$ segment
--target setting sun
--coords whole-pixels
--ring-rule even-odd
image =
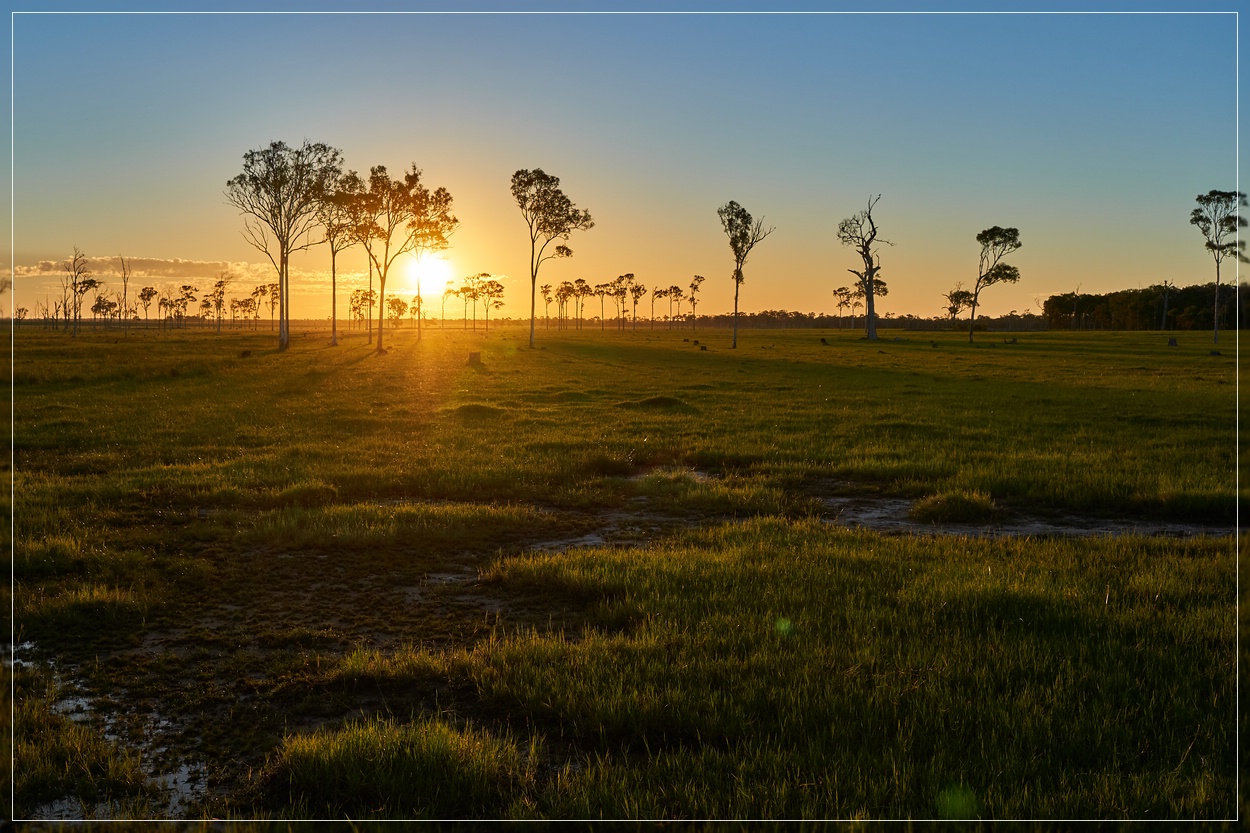
[[[428,296],[433,291],[441,292],[441,288],[453,277],[453,269],[451,263],[440,255],[426,253],[418,257],[409,257],[404,266],[405,283],[407,290],[415,295],[419,290]]]

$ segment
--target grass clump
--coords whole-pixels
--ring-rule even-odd
[[[693,413],[697,410],[685,402],[672,396],[660,395],[633,401],[622,401],[617,404],[617,408],[628,409],[635,409],[689,413]]]
[[[943,492],[926,497],[915,502],[909,512],[909,516],[912,520],[923,523],[985,523],[993,520],[999,509],[989,494],[978,490],[955,490]]]
[[[295,812],[312,817],[501,818],[516,799],[532,787],[540,745],[535,740],[524,753],[512,738],[498,738],[473,726],[457,729],[434,717],[403,725],[389,719],[378,718],[351,723],[338,730],[319,730],[309,734],[288,736],[268,767],[264,777],[272,790],[289,792],[279,806],[298,808]]]

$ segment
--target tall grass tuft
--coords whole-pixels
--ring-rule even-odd
[[[289,804],[301,811],[320,817],[501,818],[518,795],[532,789],[540,748],[536,741],[523,752],[510,737],[499,738],[471,726],[459,730],[433,717],[402,725],[390,719],[377,718],[350,723],[339,730],[319,730],[310,734],[288,736],[267,768],[265,778],[272,785],[289,785]]]

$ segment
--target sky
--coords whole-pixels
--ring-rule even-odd
[[[543,264],[539,284],[582,278],[595,285],[630,271],[646,286],[686,285],[702,274],[701,313],[733,309],[732,254],[715,210],[732,199],[776,230],[749,256],[740,308],[835,312],[832,290],[851,283],[859,258],[836,240],[837,224],[881,195],[873,214],[884,239],[881,274],[890,290],[878,314],[940,316],[945,291],[975,281],[981,229],[1018,227],[1023,247],[1008,259],[1022,272],[1019,284],[991,287],[981,297],[982,314],[1035,311],[1050,294],[1210,282],[1214,266],[1189,218],[1196,194],[1238,188],[1238,2],[1214,0],[1200,13],[1173,13],[1181,4],[1109,2],[1091,14],[1089,4],[793,3],[777,14],[762,3],[372,3],[373,14],[337,13],[346,3],[272,2],[267,13],[237,13],[257,4],[200,2],[192,14],[175,2],[9,2],[11,34],[10,234],[6,240],[16,286],[10,303],[29,308],[58,292],[61,265],[77,247],[91,258],[96,276],[118,291],[117,255],[131,260],[135,285],[207,285],[228,271],[239,295],[275,279],[269,261],[243,238],[243,218],[223,197],[226,181],[241,171],[243,154],[275,140],[324,142],[340,149],[350,170],[385,164],[394,176],[415,162],[427,184],[449,189],[460,224],[439,267],[423,272],[425,305],[437,316],[444,280],[486,272],[506,286],[504,315],[522,317],[529,309],[528,233],[508,186],[517,169],[543,168],[596,224],[568,240],[574,257]],[[295,257],[292,276],[292,317],[325,318],[330,308],[329,253],[322,245]],[[339,315],[351,290],[367,283],[364,254],[353,248],[339,256]],[[406,300],[415,293],[415,273],[402,269],[387,285]]]

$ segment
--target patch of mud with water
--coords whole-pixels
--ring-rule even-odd
[[[57,695],[49,711],[77,724],[98,728],[104,740],[121,747],[139,752],[142,768],[159,796],[149,805],[161,817],[173,819],[194,817],[197,806],[207,798],[207,768],[204,763],[184,759],[159,740],[175,730],[173,721],[153,711],[142,717],[132,714],[124,721],[119,712],[100,706],[109,699],[94,697],[80,678],[77,666],[59,666],[51,660],[25,659],[18,655],[37,656],[37,645],[28,641],[17,645],[12,664],[30,667],[43,667],[52,680]],[[35,807],[29,815],[32,820],[108,819],[113,809],[108,803],[88,804],[77,798],[67,796]]]
[[[1073,514],[1065,514],[1052,517],[1031,516],[1004,509],[996,520],[982,524],[946,523],[922,523],[911,519],[909,513],[913,505],[912,500],[883,497],[852,496],[823,498],[829,515],[823,520],[830,524],[893,534],[946,535],[994,538],[1009,537],[1095,537],[1130,535],[1170,537],[1223,536],[1233,534],[1233,527],[1173,522],[1148,522],[1130,519],[1111,519]]]

